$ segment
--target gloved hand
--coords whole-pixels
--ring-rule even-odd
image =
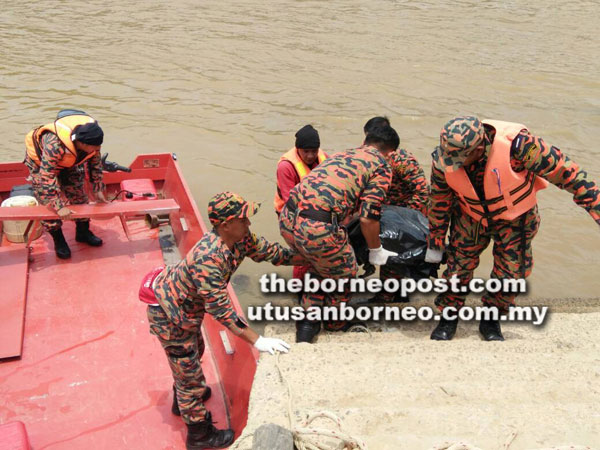
[[[428,248],[426,252],[425,258],[424,261],[428,263],[432,263],[436,264],[441,262],[443,255],[443,251],[434,249]]]
[[[399,255],[397,253],[386,250],[381,246],[376,249],[369,249],[369,263],[375,265],[385,265],[389,257],[395,256]]]
[[[95,193],[96,201],[98,203],[108,203],[108,202],[105,195],[103,191],[99,191]]]
[[[286,354],[291,346],[281,339],[273,338],[267,338],[260,335],[254,344],[254,347],[261,352],[268,352],[272,355],[274,355],[276,350]]]
[[[71,220],[72,217],[71,216],[73,213],[72,209],[71,211],[67,206],[65,206],[60,209],[57,212],[58,215],[61,220]]]

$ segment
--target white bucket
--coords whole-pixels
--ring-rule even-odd
[[[4,221],[3,226],[3,230],[6,237],[10,242],[19,243],[23,243],[26,241],[25,236],[25,232],[30,221],[24,220],[26,221]],[[37,200],[31,196],[22,195],[11,197],[3,201],[1,205],[3,207],[18,207],[37,206],[38,204]],[[34,240],[40,237],[43,231],[41,226],[41,224],[32,239]]]

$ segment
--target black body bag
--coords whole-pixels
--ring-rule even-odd
[[[428,221],[426,217],[418,211],[405,207],[389,205],[383,205],[380,226],[380,238],[382,246],[387,250],[398,253],[398,256],[390,257],[385,265],[399,274],[416,280],[431,277],[437,277],[437,271],[439,264],[424,263],[425,254],[427,249]],[[360,229],[360,222],[357,217],[346,226],[350,243],[354,250],[359,265],[364,265],[366,271],[369,272],[368,247]]]

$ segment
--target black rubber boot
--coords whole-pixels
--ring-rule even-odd
[[[488,320],[482,319],[479,326],[479,330],[485,341],[504,341],[504,338],[502,334],[501,329],[500,322],[497,320]]]
[[[402,295],[403,294],[399,291],[395,293],[394,300],[397,303],[408,303],[410,302],[410,298],[408,294]]]
[[[173,386],[173,393],[172,414],[173,414],[177,416],[181,415],[178,404],[175,388],[175,386]],[[211,397],[211,388],[207,385],[201,399],[204,403],[205,402]]]
[[[306,320],[303,320],[296,322],[296,342],[299,343],[304,342],[311,343],[314,339],[319,333],[321,326],[320,322],[313,322]]]
[[[234,433],[232,429],[220,430],[214,427],[210,412],[208,412],[205,421],[194,424],[187,424],[188,432],[186,442],[186,450],[193,450],[210,449],[214,448],[217,449],[229,447],[233,443],[234,437]]]
[[[93,234],[89,228],[89,221],[76,221],[76,241],[88,244],[88,245],[97,247],[102,245],[103,241],[98,237]]]
[[[366,303],[375,305],[395,303],[407,303],[410,301],[408,295],[404,296],[399,292],[396,292],[392,298],[381,296],[383,295],[377,294],[366,302]]]
[[[451,340],[454,336],[457,328],[458,320],[457,318],[452,320],[447,320],[441,317],[440,321],[434,330],[431,335],[431,340],[441,340],[446,341]]]
[[[48,232],[52,237],[54,242],[55,252],[58,258],[63,259],[69,259],[71,256],[71,252],[69,247],[65,239],[61,228],[59,228]]]

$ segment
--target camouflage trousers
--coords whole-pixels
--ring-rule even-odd
[[[331,224],[299,216],[296,212],[289,211],[285,206],[280,215],[280,233],[289,246],[303,256],[310,264],[308,271],[311,275],[320,280],[324,278],[337,279],[356,277],[358,269],[356,259],[345,229]],[[306,309],[312,306],[337,306],[349,300],[350,294],[347,290],[343,292],[327,294],[323,292],[309,293],[303,293],[301,302],[302,306]]]
[[[201,331],[195,332],[181,329],[168,320],[166,313],[160,306],[148,306],[147,312],[150,328],[150,333],[156,336],[160,342],[166,354],[172,372],[177,399],[182,418],[186,423],[191,424],[204,421],[207,411],[201,398],[207,388],[201,365],[201,360],[205,347]]]
[[[449,280],[454,274],[461,280],[461,286],[466,286],[473,277],[473,272],[479,265],[481,253],[494,241],[493,250],[493,267],[490,277],[498,279],[515,278],[525,278],[530,275],[533,267],[532,242],[539,228],[540,217],[536,206],[518,218],[512,221],[499,220],[484,227],[466,214],[461,214],[459,210],[453,214],[450,230],[449,243],[447,250],[447,267],[442,277]],[[516,295],[512,293],[486,293],[482,297],[483,304],[487,306],[496,306],[502,313],[506,313],[509,307],[514,305]],[[435,303],[439,308],[450,306],[459,308],[463,306],[466,295],[447,292],[437,296]]]
[[[62,193],[69,204],[83,204],[88,203],[88,197],[85,191],[85,178],[84,165],[66,169],[60,171],[58,177],[58,182]],[[47,188],[39,173],[39,166],[32,162],[26,160],[26,164],[30,172],[30,178],[36,198],[40,204],[45,205],[49,203],[46,197]],[[58,220],[41,221],[45,230],[50,231],[58,229],[62,226],[62,221]],[[89,221],[89,219],[76,219],[76,221],[85,222]]]

